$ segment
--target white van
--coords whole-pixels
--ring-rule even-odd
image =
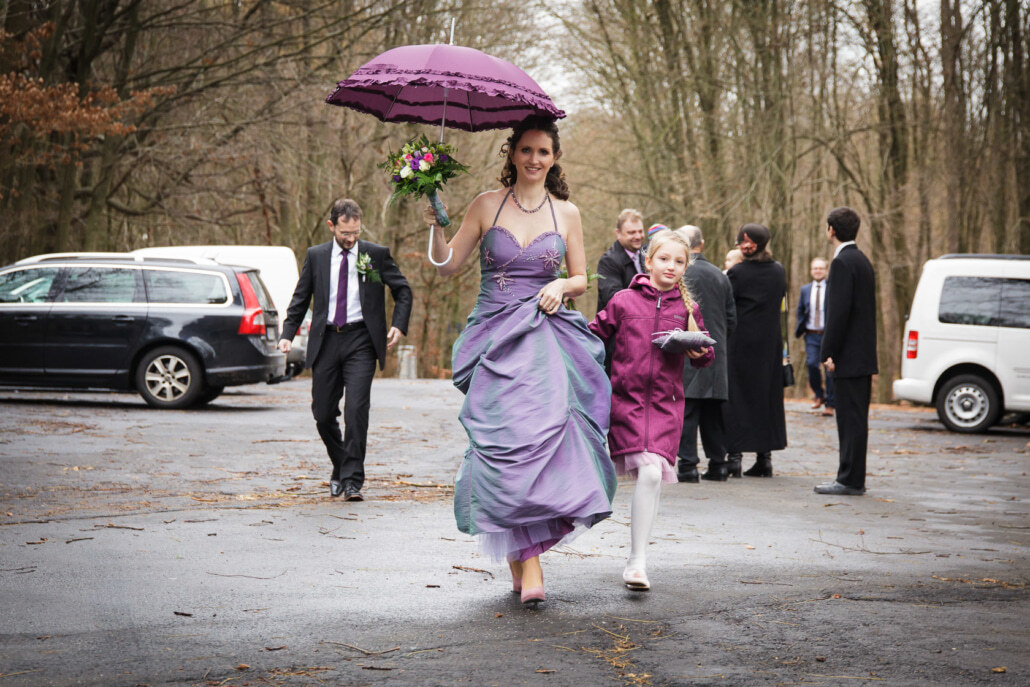
[[[282,246],[213,245],[152,247],[135,250],[130,254],[157,257],[205,258],[224,265],[243,266],[258,269],[262,280],[274,303],[280,323],[285,321],[287,310],[299,277],[296,258],[291,248]],[[287,361],[287,377],[294,376],[303,370],[306,348],[308,325],[307,318],[295,339]]]
[[[898,399],[936,405],[940,421],[950,430],[963,433],[983,432],[996,423],[1005,411],[1030,412],[1030,255],[947,255],[927,262],[924,266],[906,325],[901,375],[893,384],[894,396]]]

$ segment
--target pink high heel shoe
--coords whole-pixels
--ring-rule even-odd
[[[534,609],[538,608],[539,604],[546,601],[546,597],[544,588],[541,584],[541,586],[525,589],[521,593],[521,601],[523,605],[529,607],[531,604]]]
[[[522,589],[522,582],[521,577],[515,576],[513,572],[512,577],[512,593],[521,593]]]

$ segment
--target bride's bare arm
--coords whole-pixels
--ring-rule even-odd
[[[564,289],[565,296],[569,298],[576,298],[584,294],[587,288],[586,263],[582,229],[581,217],[577,207],[569,203],[569,208],[565,215],[565,224],[567,228],[567,235],[565,240],[567,249],[565,257],[568,276]]]
[[[440,276],[449,276],[458,272],[471,253],[475,250],[482,236],[483,230],[483,214],[487,204],[485,198],[488,194],[484,193],[476,197],[465,214],[462,224],[449,242],[446,241],[444,229],[438,225],[431,205],[427,205],[423,213],[423,218],[427,226],[431,224],[436,225],[433,231],[433,242],[431,249],[433,260],[438,263],[447,259],[449,251],[453,250],[453,255],[447,263],[436,268]]]
[[[585,252],[583,242],[581,220],[578,209],[569,202],[562,210],[562,224],[567,228],[565,258],[568,277],[555,279],[542,288],[538,294],[540,300],[539,309],[547,314],[555,314],[565,298],[575,298],[583,294],[587,287]]]

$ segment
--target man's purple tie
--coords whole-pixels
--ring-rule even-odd
[[[340,263],[335,316],[333,322],[338,327],[342,327],[346,325],[347,321],[347,296],[348,274],[348,255],[349,251],[343,250]]]

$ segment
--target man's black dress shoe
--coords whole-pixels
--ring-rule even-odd
[[[362,501],[364,500],[359,488],[353,485],[349,484],[345,487],[345,500],[350,501]]]
[[[710,461],[708,469],[700,478],[707,481],[727,481],[729,476],[729,471],[727,463],[711,463]]]
[[[678,472],[678,481],[682,483],[699,483],[699,474],[696,467],[688,470],[682,470]]]
[[[835,481],[817,485],[814,489],[815,493],[827,495],[861,495],[865,494],[865,488],[856,488],[848,486]]]
[[[333,497],[337,497],[342,494],[344,490],[343,483],[339,480],[330,480],[330,495]]]

